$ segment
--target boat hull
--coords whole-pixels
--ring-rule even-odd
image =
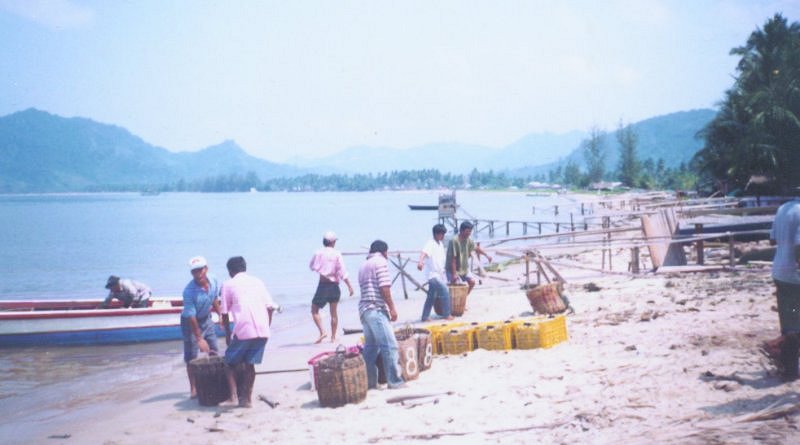
[[[32,302],[10,301],[0,302],[0,347],[16,347],[48,345],[90,345],[130,343],[175,340],[181,339],[180,316],[182,309],[179,301],[161,302],[154,307],[142,308],[129,308],[91,309],[92,305],[88,302],[45,302]]]

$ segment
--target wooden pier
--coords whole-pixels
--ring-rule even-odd
[[[580,214],[553,207],[546,212],[540,207],[539,216],[547,213],[557,216],[569,215],[569,219],[537,220],[515,220],[483,219],[471,217],[459,218],[453,195],[452,207],[439,216],[440,222],[450,224],[456,232],[459,222],[466,220],[473,223],[473,238],[482,248],[511,262],[525,263],[524,287],[555,279],[565,281],[558,268],[574,268],[607,274],[673,273],[737,269],[738,244],[768,239],[770,226],[777,206],[739,209],[734,200],[719,198],[688,200],[666,199],[660,194],[657,199],[632,198],[581,203],[572,208],[581,208]],[[404,297],[408,298],[409,283],[415,287],[411,290],[426,290],[426,283],[421,283],[405,268],[419,256],[419,250],[389,252],[389,262],[394,268],[393,284],[400,279]],[[601,251],[599,265],[592,267],[556,259],[584,252]],[[630,251],[625,265],[613,264],[614,252]],[[482,276],[491,276],[491,272],[484,272],[474,257],[473,268]],[[707,249],[713,249],[716,258],[710,262]],[[345,255],[364,255],[363,251]],[[753,228],[754,217],[760,226]],[[496,237],[501,231],[506,237]],[[512,229],[518,227],[518,236]]]

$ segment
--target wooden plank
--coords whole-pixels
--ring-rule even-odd
[[[712,272],[717,271],[730,270],[730,267],[725,266],[721,265],[684,265],[682,266],[665,266],[659,267],[655,272],[659,274],[678,273],[707,272]]]

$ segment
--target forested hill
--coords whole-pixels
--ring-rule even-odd
[[[464,175],[473,171],[502,173],[518,179],[546,176],[548,172],[571,159],[579,166],[584,166],[581,145],[585,135],[579,131],[560,135],[531,134],[508,146],[500,148],[479,147],[467,144],[434,144],[408,149],[365,147],[343,151],[327,158],[324,164],[296,166],[274,163],[249,155],[232,140],[194,152],[174,152],[150,144],[121,127],[100,123],[84,118],[65,118],[35,109],[29,109],[0,118],[0,193],[29,192],[102,191],[140,190],[151,187],[166,190],[193,190],[220,191],[249,188],[277,178],[292,178],[312,172],[339,172],[334,178],[311,174],[318,189],[339,189],[338,183],[346,179],[341,175],[368,174],[412,170],[437,170],[444,174]],[[715,115],[714,111],[705,109],[674,113],[631,124],[638,136],[638,156],[642,159],[664,160],[668,168],[687,162],[703,144],[695,136]],[[607,171],[615,170],[618,160],[618,147],[612,130],[606,134]],[[541,165],[560,156],[562,160]],[[293,190],[296,185],[285,185]]]
[[[172,184],[182,180],[193,181],[216,175],[254,173],[263,179],[295,175],[301,172],[297,168],[273,163],[248,155],[232,140],[197,152],[176,153],[150,144],[121,127],[99,123],[85,118],[65,118],[35,109],[29,109],[0,118],[0,192],[52,192],[102,190],[127,190],[151,184]]]
[[[649,159],[656,163],[662,159],[666,167],[676,168],[682,163],[687,164],[704,145],[704,141],[697,137],[698,133],[708,125],[717,113],[713,109],[698,109],[673,113],[644,120],[630,125],[637,137],[636,153],[640,162]],[[570,161],[584,169],[584,157],[582,145],[578,145],[569,155],[558,161],[542,165],[525,167],[511,171],[513,176],[521,176],[546,174],[559,166],[563,168]],[[603,144],[606,162],[606,171],[615,171],[618,165],[620,148],[615,136],[616,129],[604,129]]]

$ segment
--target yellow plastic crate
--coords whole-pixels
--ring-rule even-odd
[[[508,345],[508,349],[512,349],[516,348],[516,340],[514,335],[514,331],[516,326],[514,321],[510,320],[505,320],[502,324],[502,328],[504,337],[507,345]]]
[[[516,349],[532,349],[540,347],[539,332],[540,334],[539,323],[535,321],[525,321],[523,322],[515,323],[513,330]]]
[[[448,331],[441,332],[442,338],[442,352],[445,354],[460,354],[474,350],[473,336],[473,332],[476,328],[469,326],[462,326],[460,327],[456,327]]]
[[[566,318],[563,316],[559,316],[554,318],[543,321],[539,323],[539,335],[540,347],[544,348],[548,348],[565,341],[568,340],[568,334],[566,324]]]
[[[476,328],[474,332],[475,338],[475,344],[476,348],[480,348],[488,350],[504,350],[511,349],[511,342],[509,337],[508,339],[504,329],[504,325],[499,323],[485,323]]]
[[[463,326],[467,323],[461,322],[452,322],[450,323],[441,323],[424,326],[424,328],[429,330],[431,333],[431,342],[434,354],[443,354],[443,337],[442,333],[457,327]]]

